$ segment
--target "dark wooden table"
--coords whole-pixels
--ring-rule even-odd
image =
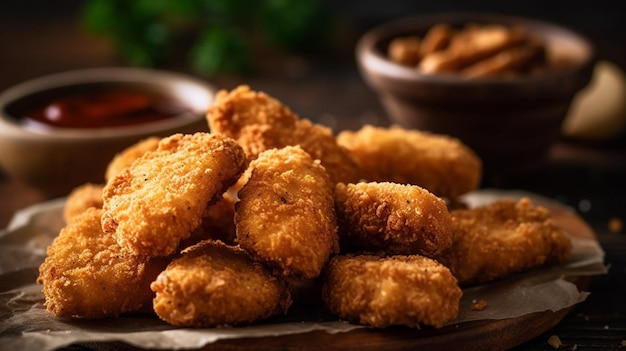
[[[518,347],[519,350],[553,350],[547,342],[550,336],[558,335],[563,343],[562,350],[614,350],[626,348],[626,142],[623,137],[614,141],[595,145],[563,140],[556,144],[545,167],[530,174],[512,175],[485,180],[483,186],[527,190],[555,199],[573,207],[592,228],[605,251],[610,274],[591,278],[589,299],[580,304],[557,325],[536,338]],[[357,127],[366,123],[387,124],[386,117],[374,94],[365,86],[358,74],[351,56],[345,56],[339,59],[301,58],[287,58],[279,65],[270,65],[264,71],[245,77],[208,77],[217,87],[229,89],[241,84],[249,84],[253,89],[265,91],[281,100],[302,116],[330,126],[337,130]],[[0,44],[4,53],[0,57],[0,90],[29,78],[59,71],[88,67],[115,65],[121,64],[107,43],[81,32],[75,20],[76,10],[72,8],[65,12],[58,12],[53,16],[46,12],[28,13],[23,9],[12,16],[5,13],[0,22]],[[14,212],[29,205],[48,200],[46,195],[31,187],[8,178],[0,172],[0,227],[5,227]],[[597,42],[601,58],[610,59],[626,69],[625,45],[600,38]],[[621,230],[613,231],[608,224],[619,220],[625,225]],[[70,349],[90,349],[85,345],[76,345]],[[24,23],[26,19],[35,24],[31,26]]]

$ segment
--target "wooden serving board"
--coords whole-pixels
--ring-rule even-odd
[[[440,329],[424,328],[420,330],[403,327],[395,327],[382,329],[362,328],[343,333],[330,334],[324,331],[317,331],[301,334],[268,337],[227,339],[214,342],[205,346],[200,350],[247,350],[251,349],[274,350],[309,350],[340,351],[357,350],[361,351],[372,350],[449,350],[453,349],[474,350],[502,350],[509,349],[535,338],[559,323],[575,306],[555,312],[550,311],[528,314],[520,317],[501,320],[481,320],[448,325]],[[578,238],[597,240],[589,225],[574,213],[564,208],[548,206],[556,222],[571,235]],[[588,289],[590,277],[568,277],[582,290]],[[132,347],[123,345],[126,350],[139,350]]]

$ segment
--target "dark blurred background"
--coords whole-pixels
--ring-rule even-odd
[[[359,80],[354,60],[354,46],[359,35],[379,23],[404,16],[447,11],[487,11],[527,16],[563,24],[592,39],[599,57],[626,67],[626,26],[616,1],[531,1],[517,2],[488,0],[460,1],[445,0],[431,1],[385,0],[342,1],[322,0],[139,0],[135,1],[115,0],[22,0],[0,2],[0,90],[22,81],[49,73],[86,67],[116,65],[141,65],[187,72],[209,79],[221,88],[230,88],[243,82],[281,98],[303,116],[329,122],[333,128],[340,130],[342,118],[357,118],[374,123],[386,120],[377,101],[365,86],[350,84]],[[306,84],[308,98],[303,98],[292,89]],[[346,102],[360,98],[362,107],[346,106]],[[342,94],[325,94],[326,90],[336,90]],[[327,100],[320,101],[315,94]]]
[[[488,11],[527,16],[563,24],[591,38],[600,57],[626,66],[626,27],[623,14],[618,8],[619,1],[531,1],[517,2],[485,0],[464,1],[440,0],[436,1],[376,0],[353,1],[311,0],[194,0],[147,0],[130,1],[108,0],[22,0],[0,2],[0,43],[3,49],[0,58],[0,90],[28,78],[56,71],[109,64],[152,65],[179,70],[190,70],[205,76],[224,74],[259,74],[276,67],[268,67],[268,60],[274,65],[286,65],[285,61],[274,60],[280,53],[290,66],[270,73],[297,76],[307,68],[297,66],[344,64],[352,67],[354,43],[363,31],[377,24],[395,18],[419,14],[450,11]],[[253,67],[239,70],[245,63]],[[287,61],[296,57],[300,62]]]
[[[385,119],[376,99],[365,86],[351,84],[358,79],[354,58],[354,46],[359,35],[379,23],[399,17],[445,11],[487,11],[527,16],[563,24],[590,38],[596,47],[599,57],[626,67],[626,26],[618,9],[619,1],[530,1],[518,2],[486,0],[465,1],[337,0],[139,0],[135,1],[115,0],[0,1],[0,90],[24,80],[53,72],[96,66],[117,65],[141,65],[187,72],[210,79],[219,87],[230,88],[243,82],[281,98],[303,116],[328,122],[334,129],[340,129],[342,118],[359,118],[366,122],[382,123]],[[308,98],[301,98],[292,88],[306,84]],[[347,106],[346,101],[362,100],[362,106]],[[338,94],[325,94],[330,89],[342,92]],[[315,94],[327,100],[320,101]]]

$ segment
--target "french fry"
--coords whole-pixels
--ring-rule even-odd
[[[547,57],[545,44],[533,37],[523,28],[505,26],[498,24],[483,24],[469,23],[461,29],[457,30],[446,24],[437,24],[430,28],[422,39],[414,36],[395,38],[389,48],[390,58],[395,62],[411,66],[416,66],[420,72],[426,74],[457,73],[467,78],[473,78],[516,75],[536,71],[538,67],[545,66]]]

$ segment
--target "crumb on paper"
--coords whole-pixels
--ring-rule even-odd
[[[623,222],[620,218],[616,217],[612,217],[609,221],[608,223],[608,227],[611,233],[620,233],[623,229]]]
[[[486,301],[481,299],[482,300],[472,300],[472,310],[478,311],[482,311],[483,310],[487,307],[487,303]]]
[[[560,339],[557,335],[551,335],[548,340],[548,344],[554,348],[554,349],[558,349],[559,348],[563,345]]]

